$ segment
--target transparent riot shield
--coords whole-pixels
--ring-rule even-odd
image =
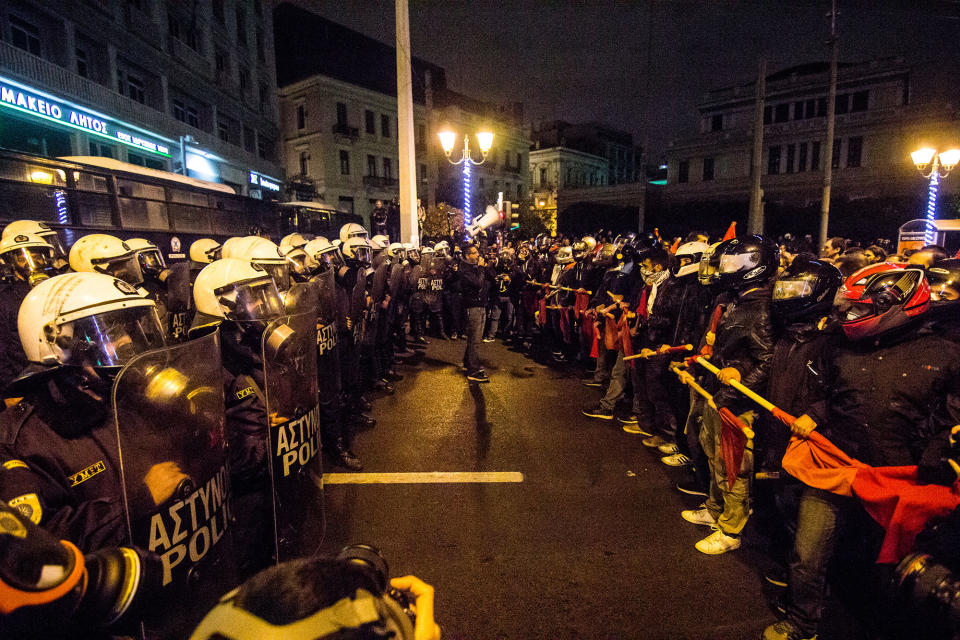
[[[150,602],[144,614],[143,625],[148,638],[184,638],[222,594],[238,582],[230,523],[232,519],[219,334],[215,332],[198,339],[140,355],[123,367],[114,384],[113,403],[129,543],[160,555],[161,595]]]
[[[306,313],[314,310],[317,304],[318,296],[318,284],[312,280],[308,282],[296,283],[283,293],[284,305],[286,313],[290,315],[296,315],[302,313]]]
[[[320,430],[320,414],[317,397],[317,315],[315,311],[279,318],[269,324],[263,334],[262,349],[269,441],[268,461],[273,499],[275,543],[278,562],[315,553],[321,541],[323,532],[322,473]]]

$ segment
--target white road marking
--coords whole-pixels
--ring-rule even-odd
[[[344,484],[419,484],[442,483],[521,483],[525,480],[523,474],[519,472],[412,472],[408,473],[338,473],[324,474],[322,481],[323,485]]]

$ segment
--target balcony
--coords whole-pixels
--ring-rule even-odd
[[[355,127],[350,127],[345,124],[337,123],[332,126],[332,133],[337,136],[347,139],[351,141],[356,141],[359,137],[359,129]]]
[[[398,186],[398,180],[393,178],[376,176],[363,176],[363,182],[364,186],[368,187],[384,189]]]
[[[515,174],[520,174],[522,170],[520,166],[510,166],[509,164],[505,164],[501,166],[501,170],[507,172]]]
[[[191,135],[200,147],[256,171],[272,175],[278,175],[278,166],[238,147],[220,140],[217,136],[182,123],[166,113],[137,102],[110,89],[73,73],[59,66],[21,50],[5,42],[0,42],[0,68],[7,75],[61,97],[72,100],[110,116],[144,128],[158,135],[174,139],[179,135]],[[268,136],[275,137],[276,131],[264,131]]]

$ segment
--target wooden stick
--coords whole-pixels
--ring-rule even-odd
[[[713,400],[713,396],[710,394],[694,381],[690,380],[685,382],[689,387],[707,399],[709,405],[716,410],[718,410]],[[747,426],[742,426],[741,429],[746,437],[749,439],[753,439],[755,437],[755,433],[753,429]],[[681,379],[683,381],[677,362],[669,366]]]
[[[553,285],[549,283],[542,283],[531,280],[527,280],[525,283],[538,286],[544,286],[555,289],[564,291],[575,292],[579,292],[583,291],[586,295],[593,295],[592,291],[571,288],[557,285]]]
[[[660,356],[669,355],[669,354],[684,351],[693,351],[693,344],[685,344],[687,345],[673,346],[661,352],[659,351],[649,355],[637,354],[625,357],[624,360],[626,361],[640,358],[647,359]]]
[[[775,412],[777,407],[761,396],[739,382],[731,379],[729,385],[736,389],[768,411]],[[703,356],[698,356],[693,359],[709,371],[716,375],[721,371]]]

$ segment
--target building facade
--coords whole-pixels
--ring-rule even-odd
[[[632,134],[596,122],[573,124],[562,121],[548,121],[531,124],[529,134],[534,150],[558,147],[562,147],[605,158],[607,162],[606,176],[600,184],[607,185],[642,182],[642,148],[633,144]]]
[[[161,0],[8,0],[0,5],[0,147],[47,156],[105,156],[126,162],[227,184],[240,194],[275,199],[283,180],[278,159],[278,122],[271,0],[205,0],[189,3]]]
[[[565,147],[558,146],[530,150],[530,164],[531,206],[535,208],[543,219],[555,221],[558,207],[558,194],[564,190],[606,186],[609,174],[609,159]]]
[[[762,185],[766,215],[776,231],[810,232],[818,225],[824,168],[829,161],[833,169],[831,207],[838,231],[855,235],[858,222],[877,222],[888,235],[897,224],[920,215],[927,184],[910,161],[910,152],[925,145],[943,149],[960,146],[960,125],[956,110],[955,81],[942,82],[940,75],[909,66],[894,58],[840,66],[835,112],[836,125],[833,149],[825,149],[829,65],[817,62],[787,69],[767,76],[763,130]],[[755,85],[750,84],[709,92],[698,106],[701,130],[696,134],[673,142],[667,154],[667,183],[662,192],[664,206],[678,216],[682,208],[699,220],[709,209],[746,212],[745,204],[749,199],[755,101]],[[943,186],[951,190],[949,178]]]

